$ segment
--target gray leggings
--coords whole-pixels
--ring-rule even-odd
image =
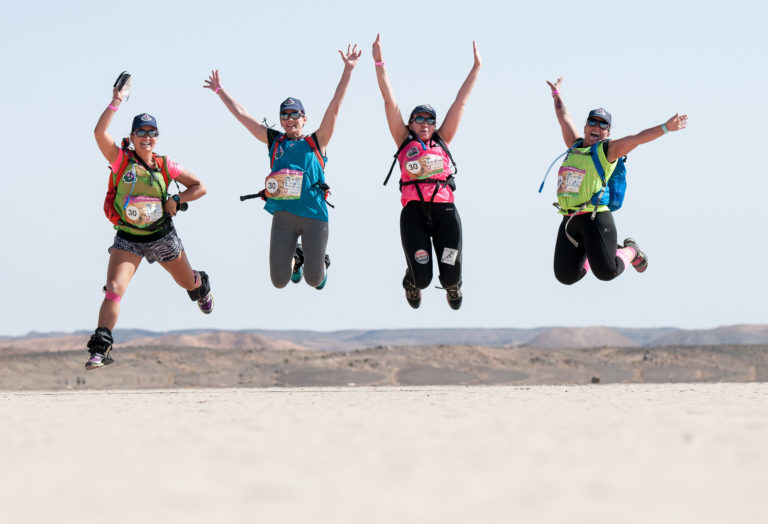
[[[270,244],[270,274],[273,285],[278,288],[282,288],[286,286],[290,279],[292,271],[292,260],[300,236],[304,255],[304,278],[307,284],[313,287],[320,285],[325,277],[325,265],[324,261],[328,238],[328,222],[320,220],[301,217],[285,211],[278,211],[273,214]]]

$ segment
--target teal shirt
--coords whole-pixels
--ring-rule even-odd
[[[289,169],[303,172],[302,184],[300,198],[295,200],[285,200],[267,199],[264,209],[272,214],[278,211],[286,211],[295,215],[307,218],[328,221],[328,213],[323,190],[316,186],[316,184],[325,182],[324,171],[309,143],[305,139],[291,140],[286,138],[278,143],[277,139],[282,133],[272,130],[268,130],[269,152],[270,160],[274,154],[275,160],[271,172],[276,172],[282,169]],[[317,142],[316,134],[311,137]],[[327,163],[327,158],[323,155],[323,160]]]

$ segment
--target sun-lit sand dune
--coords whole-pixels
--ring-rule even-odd
[[[0,523],[309,522],[358,523],[425,522],[682,523],[763,522],[768,508],[768,384],[764,383],[708,384],[465,387],[220,389],[0,393]]]

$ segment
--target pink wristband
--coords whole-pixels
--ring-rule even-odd
[[[375,62],[376,67],[377,66],[381,66],[385,65],[385,62],[383,61],[379,62]]]
[[[118,109],[118,107],[111,104],[107,106],[109,107],[108,108],[114,111],[117,111]]]
[[[559,91],[552,91],[552,93],[551,93],[553,97],[554,97],[554,96],[559,94]]]
[[[215,90],[216,91],[214,91],[217,95],[219,92],[222,88],[221,86],[218,86]]]

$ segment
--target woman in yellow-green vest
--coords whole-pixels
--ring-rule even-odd
[[[590,269],[598,279],[608,281],[620,275],[629,264],[639,272],[644,272],[648,265],[648,258],[632,238],[625,239],[622,246],[618,246],[616,228],[611,211],[610,179],[623,170],[623,160],[626,155],[640,145],[686,127],[687,115],[676,114],[662,124],[616,140],[609,140],[612,121],[611,114],[601,108],[590,111],[583,132],[579,131],[563,101],[562,94],[562,77],[553,83],[548,81],[554,101],[555,111],[568,152],[558,172],[557,205],[562,218],[557,237],[554,260],[555,277],[562,283],[569,285],[581,280]]]

